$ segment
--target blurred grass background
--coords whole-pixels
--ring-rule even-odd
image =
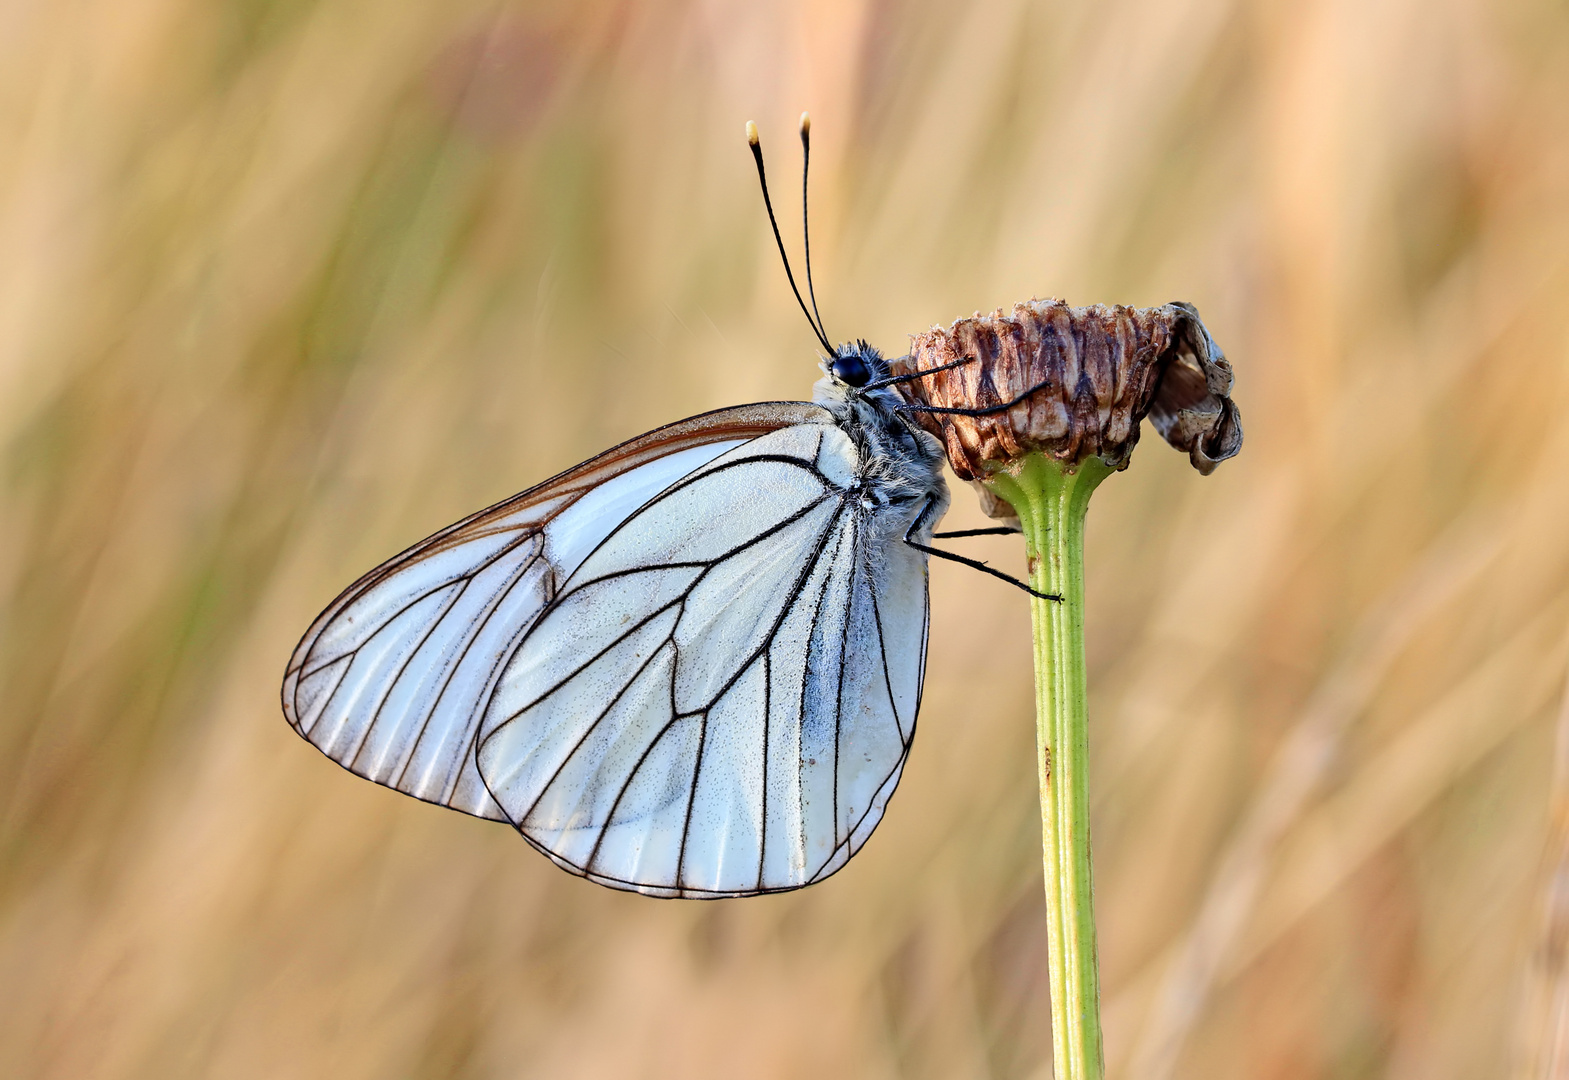
[[[430,531],[645,428],[727,403],[807,396],[815,350],[773,254],[741,129],[759,121],[793,245],[796,113],[816,118],[815,254],[829,332],[899,351],[912,331],[1035,295],[1132,304],[1193,300],[1235,363],[1248,444],[1205,479],[1153,437],[1095,499],[1088,553],[1096,851],[1109,1062],[1114,1077],[1297,1078],[1547,1076],[1564,1033],[1569,771],[1561,762],[1569,624],[1569,9],[1559,0],[1054,0],[618,3],[366,0],[11,0],[0,16],[0,1070],[14,1077],[1042,1077],[1050,1075],[1027,613],[1017,594],[952,566],[934,567],[932,657],[920,739],[877,839],[831,883],[790,896],[713,904],[645,901],[562,875],[504,828],[444,812],[348,776],[290,733],[276,691],[295,638],[344,583]],[[1001,566],[1021,563],[1015,543],[967,541]],[[950,528],[981,524],[973,497],[958,490]]]

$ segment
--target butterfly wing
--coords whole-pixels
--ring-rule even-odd
[[[661,896],[736,896],[798,888],[834,873],[866,841],[898,781],[914,730],[927,639],[925,556],[899,541],[903,533],[875,530],[857,478],[860,452],[837,426],[801,424],[727,450],[631,514],[581,563],[508,662],[490,699],[477,750],[480,774],[497,802],[526,838],[562,867],[604,884]]]
[[[704,414],[641,436],[427,538],[369,573],[345,590],[312,624],[289,661],[281,693],[285,715],[297,732],[350,771],[407,794],[482,817],[506,820],[476,773],[473,744],[486,703],[512,651],[580,562],[611,530],[661,491],[720,455],[784,427],[822,425],[829,417],[820,407],[801,403],[766,403]]]

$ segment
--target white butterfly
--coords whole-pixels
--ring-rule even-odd
[[[290,659],[282,691],[284,713],[299,734],[354,773],[430,802],[509,823],[557,865],[605,885],[660,896],[740,896],[799,888],[834,874],[867,842],[900,778],[916,725],[925,665],[928,553],[993,570],[928,546],[949,502],[940,442],[907,419],[910,408],[889,387],[912,376],[894,376],[877,350],[862,342],[833,348],[811,402],[776,402],[719,410],[652,431],[437,533],[357,580],[315,620]]]
[[[438,533],[358,580],[315,621],[290,660],[283,688],[284,713],[299,733],[352,772],[425,800],[510,823],[558,865],[607,885],[667,896],[733,896],[797,888],[834,873],[866,842],[897,783],[915,730],[927,639],[926,553],[905,540],[925,543],[948,504],[939,443],[902,416],[881,356],[865,344],[838,349],[810,403],[771,403],[720,410],[653,431]]]

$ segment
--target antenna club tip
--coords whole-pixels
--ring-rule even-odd
[[[755,122],[749,120],[746,124],[746,134],[749,145],[756,147],[760,144],[760,139],[757,127]]]
[[[808,112],[803,111],[800,118],[800,131],[803,136],[810,134],[811,124],[811,120]]]

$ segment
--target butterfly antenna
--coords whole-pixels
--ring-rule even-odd
[[[757,169],[767,212],[792,291],[818,338],[830,355],[834,352],[833,347],[819,326],[815,323],[796,285],[772,208],[766,181],[766,176],[758,131],[754,122],[748,121],[746,127],[748,141]]]
[[[808,202],[808,182],[811,121],[808,112],[802,112],[800,120],[800,134],[803,150],[802,196],[803,210],[803,233],[808,294],[811,301],[812,313],[816,318],[816,327],[820,338],[825,342],[829,340],[826,333],[815,296],[810,256],[810,240]]]

